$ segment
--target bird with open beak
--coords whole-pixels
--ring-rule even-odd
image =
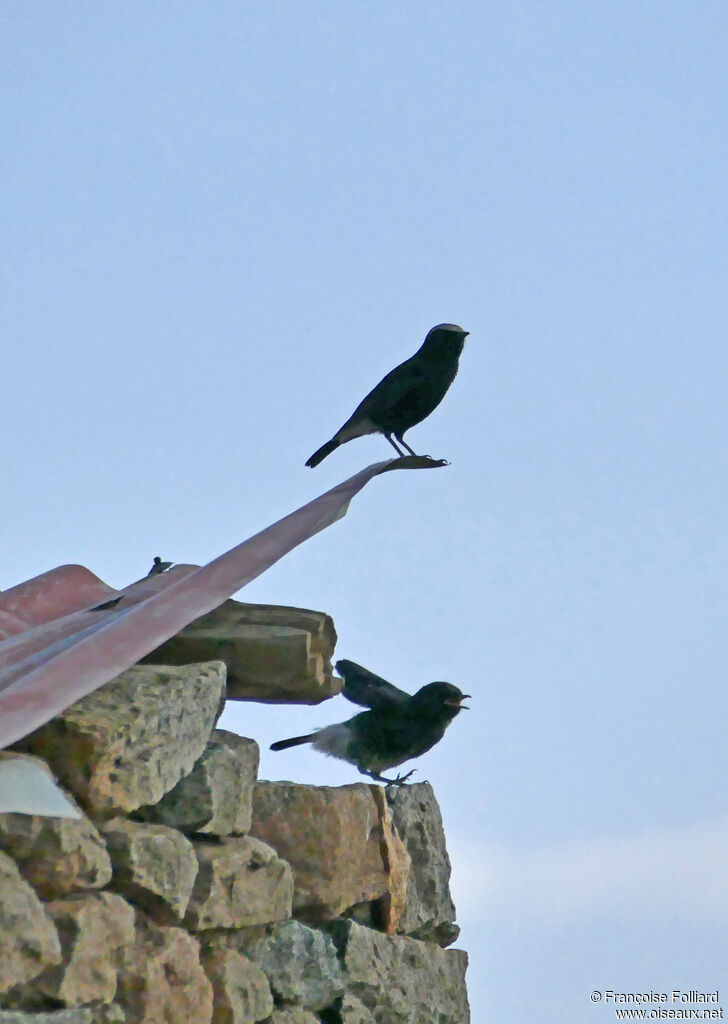
[[[277,751],[307,743],[326,755],[349,762],[363,774],[388,785],[403,785],[415,769],[394,779],[384,777],[381,773],[427,752],[442,738],[448,726],[461,710],[468,710],[461,702],[470,696],[448,682],[431,682],[411,695],[352,661],[341,660],[336,663],[336,669],[344,680],[342,695],[352,702],[369,709],[340,724],[329,725],[310,734],[272,743],[271,749]]]

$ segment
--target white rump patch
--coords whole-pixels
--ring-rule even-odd
[[[311,744],[314,748],[329,756],[344,760],[348,759],[348,748],[351,737],[351,733],[348,727],[340,723],[327,726],[317,732]]]
[[[362,420],[358,420],[352,425],[346,425],[335,435],[342,444],[352,439],[374,433],[379,432],[380,428],[370,420],[366,418]]]

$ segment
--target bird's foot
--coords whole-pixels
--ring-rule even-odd
[[[416,769],[412,769],[403,776],[399,774],[395,779],[383,779],[386,783],[387,788],[392,787],[398,787],[406,784],[408,779],[415,773]]]
[[[388,804],[392,806],[396,803],[401,787],[406,785],[407,781],[416,769],[413,769],[400,778],[399,774],[396,779],[388,780],[387,784],[384,791],[385,798]]]
[[[380,783],[384,783],[387,789],[393,786],[397,787],[406,784],[407,781],[416,770],[414,768],[402,776],[399,773],[395,779],[388,778],[372,770],[368,770],[360,767],[358,769],[360,773]]]

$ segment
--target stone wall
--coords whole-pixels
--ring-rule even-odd
[[[18,749],[46,762],[82,812],[78,820],[0,813],[0,1024],[87,1024],[107,1022],[138,1024],[468,1024],[469,1014],[465,985],[466,953],[446,948],[458,935],[448,884],[450,869],[438,806],[429,783],[404,787],[390,802],[379,785],[316,787],[257,780],[258,750],[255,742],[215,728],[231,674],[237,691],[281,701],[312,701],[337,691],[329,662],[335,636],[329,617],[293,609],[264,610],[228,601],[219,612],[194,625],[147,660],[172,663],[136,665],[25,739]],[[256,652],[257,675],[244,666],[252,645]],[[223,658],[181,664],[191,654]]]

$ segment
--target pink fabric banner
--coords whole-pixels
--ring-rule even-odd
[[[126,669],[193,621],[216,607],[304,541],[343,517],[352,498],[374,477],[393,469],[433,468],[446,464],[423,457],[409,456],[372,465],[202,567],[178,565],[166,573],[145,578],[120,591],[113,591],[81,566],[68,566],[45,575],[59,584],[53,594],[51,585],[38,586],[43,577],[24,585],[31,614],[27,616],[16,587],[0,596],[11,635],[0,643],[0,749],[15,742]],[[61,581],[71,576],[80,581],[75,609],[53,618],[63,606]],[[34,624],[18,633],[18,621]]]

